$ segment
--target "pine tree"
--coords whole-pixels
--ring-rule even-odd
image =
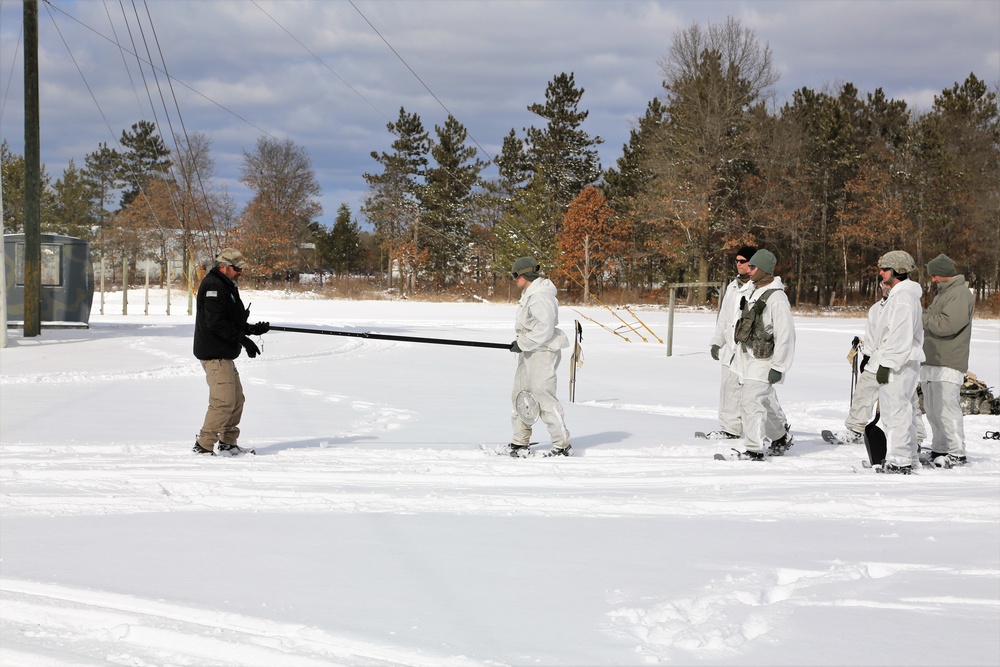
[[[386,126],[390,133],[396,137],[391,145],[392,153],[371,151],[371,157],[383,167],[381,174],[362,174],[370,189],[361,208],[367,220],[374,226],[377,243],[388,263],[389,275],[392,276],[392,262],[401,260],[396,250],[406,243],[415,248],[419,238],[419,227],[423,181],[428,162],[429,144],[428,136],[418,115],[408,114],[402,106],[397,121]],[[412,271],[406,276],[412,287],[416,267],[411,267]],[[408,250],[406,254],[409,262],[421,256]]]
[[[516,192],[507,210],[494,231],[494,272],[510,277],[510,268],[516,259],[523,256],[531,256],[548,267],[553,267],[557,256],[555,229],[553,218],[554,212],[544,177],[539,174],[524,188]]]
[[[535,175],[541,175],[543,179],[557,215],[554,222],[558,231],[562,216],[569,204],[585,186],[595,183],[601,174],[600,160],[596,147],[604,142],[599,136],[592,137],[580,128],[590,113],[579,109],[579,104],[585,91],[581,88],[577,88],[573,74],[560,73],[547,85],[544,104],[536,103],[528,106],[528,110],[545,121],[545,125],[540,128],[531,127],[526,129],[526,159]]]
[[[327,254],[329,266],[335,270],[338,275],[343,275],[360,266],[361,255],[360,228],[358,224],[352,220],[350,208],[343,202],[339,208],[332,228],[329,234]]]
[[[5,138],[0,144],[0,177],[2,177],[3,217],[3,231],[8,234],[22,233],[24,229],[24,189],[25,160],[23,155],[11,153],[8,142]],[[43,233],[47,233],[46,225],[52,205],[52,191],[49,177],[43,163],[41,167],[40,192],[41,200],[40,204],[42,229]]]
[[[487,164],[475,158],[477,148],[466,145],[468,134],[463,125],[450,114],[444,126],[435,126],[436,140],[431,143],[430,153],[436,165],[426,170],[426,186],[422,191],[423,214],[420,221],[425,231],[422,245],[429,250],[429,264],[427,268],[441,283],[458,278],[466,268],[470,243],[470,221],[475,201],[475,190],[479,183],[479,175]]]
[[[1000,285],[1000,165],[1000,117],[997,93],[989,90],[984,82],[971,73],[964,82],[955,84],[935,97],[931,112],[919,118],[916,124],[915,151],[911,175],[912,179],[911,209],[920,226],[918,241],[922,243],[918,265],[941,252],[945,252],[967,270],[969,281],[982,296],[990,285]]]
[[[131,125],[131,132],[123,131],[119,142],[126,150],[118,154],[118,164],[119,170],[117,177],[126,185],[121,200],[121,207],[126,208],[136,199],[144,187],[152,178],[161,177],[168,171],[172,163],[168,158],[171,152],[157,133],[155,124],[144,120]]]
[[[666,120],[666,110],[658,97],[648,103],[645,115],[641,117],[630,132],[629,142],[623,145],[623,155],[604,175],[602,189],[609,204],[623,224],[628,224],[632,232],[629,254],[625,259],[630,285],[643,283],[651,287],[662,270],[664,262],[662,257],[655,250],[655,227],[645,216],[637,215],[638,199],[649,188],[656,175],[648,168],[650,146],[656,142]]]
[[[98,226],[100,218],[92,202],[94,198],[91,185],[85,177],[82,171],[77,168],[72,158],[60,179],[53,184],[53,204],[50,219],[47,226],[56,233],[89,240],[93,239],[94,229]]]

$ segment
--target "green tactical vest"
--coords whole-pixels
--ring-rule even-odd
[[[773,334],[765,331],[765,326],[762,319],[762,314],[769,296],[778,290],[771,289],[764,292],[752,307],[748,308],[745,296],[741,302],[741,317],[736,323],[734,331],[734,341],[741,345],[744,351],[750,351],[755,358],[762,359],[769,358],[773,355],[775,343]]]

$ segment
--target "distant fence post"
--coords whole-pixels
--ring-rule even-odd
[[[193,312],[193,291],[194,269],[194,259],[189,260],[188,273],[188,303],[187,314],[190,316]]]
[[[125,253],[123,253],[122,264],[122,315],[127,317],[128,313],[129,264]]]

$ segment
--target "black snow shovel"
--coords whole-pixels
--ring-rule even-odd
[[[864,430],[864,441],[871,466],[879,466],[884,462],[887,451],[887,442],[885,433],[878,425],[880,417],[880,412],[878,402],[876,408],[876,412],[873,420],[867,424]]]

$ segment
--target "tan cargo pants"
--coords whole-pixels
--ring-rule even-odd
[[[209,403],[203,426],[196,440],[200,446],[211,451],[217,440],[227,444],[236,445],[240,432],[239,427],[245,400],[239,374],[233,360],[223,359],[201,360],[206,376],[206,381],[209,387]]]

